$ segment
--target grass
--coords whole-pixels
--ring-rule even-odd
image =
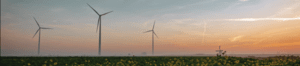
[[[222,57],[189,57],[185,56],[187,57],[1,57],[1,64],[5,66],[223,66],[253,66],[251,65],[258,66],[262,66],[260,65],[267,66],[272,66],[276,65],[285,66],[300,66],[300,60],[298,55],[298,57],[286,56],[279,56],[270,58],[266,58],[262,60],[260,60],[252,58],[230,57],[226,56]]]

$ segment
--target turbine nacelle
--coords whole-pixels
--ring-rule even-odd
[[[88,6],[93,9],[93,11],[100,17],[98,19],[96,33],[99,27],[100,28],[99,26],[101,22],[101,16],[103,16],[109,13],[110,13],[114,11],[110,11],[103,14],[100,14],[93,8],[87,3]]]
[[[144,33],[152,32],[158,39],[158,37],[154,31],[155,21],[154,22],[152,30],[149,30],[145,32]]]
[[[33,39],[35,35],[42,29],[53,29],[51,28],[40,27],[40,26],[36,19],[33,17],[37,24],[39,28],[36,32],[33,37]]]

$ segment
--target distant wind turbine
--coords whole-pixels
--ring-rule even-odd
[[[101,16],[103,16],[111,12],[112,12],[114,11],[110,11],[103,14],[100,14],[93,8],[87,3],[88,6],[94,10],[99,17],[98,19],[96,33],[98,29],[98,26],[100,26],[99,29],[99,50],[98,54],[101,55]]]
[[[38,55],[40,52],[40,41],[41,29],[53,29],[51,28],[40,27],[40,26],[36,19],[33,17],[37,24],[39,28],[36,32],[33,37],[33,39],[35,35],[39,32],[39,36],[38,47]]]
[[[154,33],[157,38],[159,37],[155,34],[154,30],[155,22],[154,20],[153,29],[145,32],[143,33],[152,32],[152,55],[154,55]]]
[[[219,50],[216,50],[216,52],[219,52],[220,56],[222,54],[223,50],[220,49],[220,45],[219,47]]]

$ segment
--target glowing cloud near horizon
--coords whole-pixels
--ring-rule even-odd
[[[247,18],[233,19],[227,19],[225,20],[232,21],[253,21],[266,20],[277,20],[281,21],[292,20],[300,20],[300,17],[296,18]]]
[[[233,42],[238,40],[244,36],[242,35],[241,35],[231,38],[228,39],[232,42]]]

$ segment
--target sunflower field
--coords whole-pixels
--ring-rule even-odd
[[[220,57],[222,56],[206,57],[194,57],[196,56],[188,57],[171,57],[165,56],[167,57],[1,57],[1,66],[300,66],[300,59],[298,55],[298,57],[294,57],[278,56],[270,58],[265,58],[262,60],[260,60],[252,58],[230,57],[226,56]]]

